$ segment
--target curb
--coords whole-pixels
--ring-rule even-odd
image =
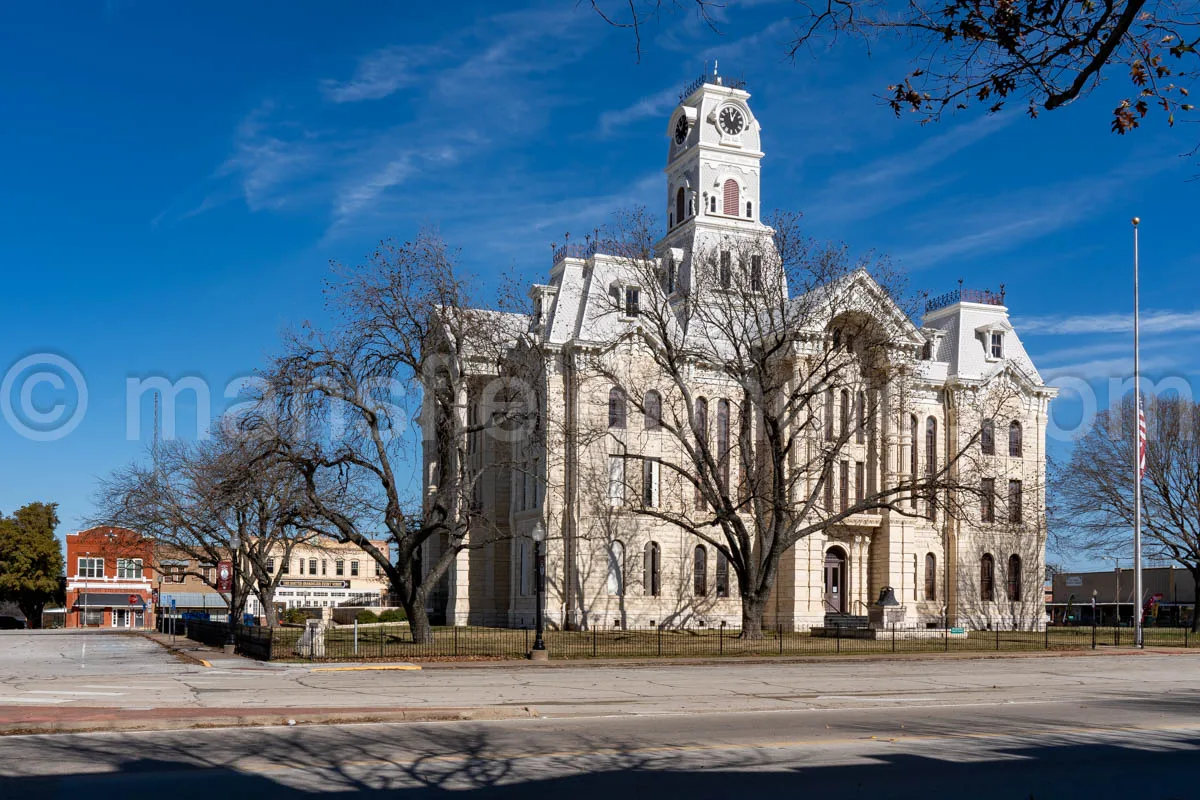
[[[254,713],[231,715],[105,720],[62,720],[0,724],[0,736],[58,734],[109,731],[157,731],[312,725],[411,723],[475,721],[495,721],[538,718],[540,714],[535,709],[527,706],[518,708],[496,707],[474,707],[427,709],[414,708],[371,712],[331,710],[327,712],[288,713],[284,708],[271,713]]]
[[[206,660],[193,655],[183,650],[146,633],[137,632],[137,635],[162,647],[175,657],[184,662],[211,668],[212,664]]]
[[[549,661],[536,663],[523,659],[514,659],[490,662],[459,662],[449,661],[421,662],[422,668],[427,670],[448,669],[488,669],[522,667],[541,669],[583,667],[624,667],[713,666],[751,664],[828,664],[919,661],[932,660],[996,660],[1018,658],[1068,658],[1142,656],[1147,655],[1200,655],[1200,648],[1122,649],[1089,649],[1080,650],[993,651],[896,653],[800,656],[764,656],[684,657],[625,659],[584,658],[555,660],[552,653]]]

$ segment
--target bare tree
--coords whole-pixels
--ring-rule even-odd
[[[330,306],[341,321],[329,332],[306,329],[290,337],[283,352],[266,371],[257,410],[243,419],[243,426],[300,476],[314,515],[313,528],[340,541],[358,544],[382,569],[409,617],[413,639],[421,643],[431,636],[428,610],[436,589],[462,550],[491,542],[503,533],[479,512],[473,498],[485,474],[467,452],[474,435],[512,423],[507,413],[469,421],[465,400],[470,380],[487,365],[492,374],[514,336],[511,316],[472,308],[469,277],[461,274],[456,255],[433,229],[403,243],[383,242],[362,267],[338,268],[329,288]],[[392,552],[374,546],[382,526]]]
[[[1135,517],[1134,476],[1137,416],[1133,398],[1127,396],[1119,407],[1100,412],[1075,446],[1069,459],[1054,466],[1052,526],[1062,545],[1101,555],[1129,553]],[[1143,535],[1146,556],[1179,564],[1200,583],[1200,443],[1196,440],[1200,424],[1200,405],[1181,397],[1159,397],[1146,407],[1149,437],[1143,483]],[[1193,614],[1192,631],[1200,630],[1200,618]]]
[[[269,568],[269,560],[287,561],[295,544],[312,536],[304,526],[308,500],[298,480],[279,463],[271,463],[251,440],[221,428],[213,438],[199,442],[168,441],[150,448],[148,463],[135,462],[118,469],[101,482],[97,502],[99,508],[96,523],[126,526],[154,539],[158,548],[184,555],[197,564],[215,564],[226,558],[236,558],[235,583],[227,600],[234,619],[240,619],[248,594],[253,593],[262,605],[267,626],[275,623],[274,596],[284,572]],[[217,589],[217,585],[203,568],[190,573]]]
[[[684,490],[675,503],[633,503],[638,514],[677,525],[727,558],[738,580],[744,638],[761,637],[764,611],[777,578],[782,555],[804,538],[852,523],[856,515],[886,512],[909,517],[955,514],[978,497],[980,468],[975,458],[978,430],[940,452],[914,475],[906,455],[917,445],[898,421],[910,404],[924,339],[900,304],[900,281],[886,260],[853,260],[843,246],[821,246],[800,235],[797,215],[775,215],[769,233],[728,236],[702,244],[682,263],[656,258],[651,249],[653,223],[642,211],[622,215],[599,246],[614,254],[618,281],[638,286],[635,309],[619,285],[612,293],[611,316],[627,320],[594,365],[594,374],[613,385],[618,402],[653,420],[670,443],[652,453],[638,445],[612,448],[609,458],[614,482],[648,469],[678,478]],[[956,401],[978,403],[975,415],[984,415],[982,404],[1002,401],[991,395]]]
[[[886,88],[887,103],[898,114],[905,110],[919,113],[923,122],[937,119],[947,110],[956,111],[978,103],[994,113],[1014,99],[1023,104],[1030,116],[1064,107],[1094,90],[1107,76],[1125,74],[1131,86],[1113,109],[1112,130],[1122,134],[1136,128],[1149,112],[1159,107],[1173,126],[1177,112],[1191,111],[1188,86],[1195,79],[1200,38],[1200,12],[1194,4],[1167,0],[1105,0],[1096,3],[1067,0],[1015,3],[1004,0],[935,0],[892,3],[881,0],[796,0],[790,17],[792,33],[784,48],[790,57],[811,46],[815,52],[825,48],[826,40],[848,36],[868,44],[883,35],[898,34],[910,38],[909,72]],[[640,49],[642,31],[666,10],[692,10],[716,30],[718,7],[726,19],[729,12],[710,0],[591,0],[591,5],[609,24],[631,30]]]

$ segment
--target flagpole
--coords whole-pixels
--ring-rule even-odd
[[[1139,217],[1132,218],[1134,242],[1134,353],[1135,423],[1134,473],[1135,477],[1134,493],[1135,507],[1134,543],[1135,601],[1135,647],[1140,648],[1144,647],[1144,636],[1142,614],[1142,599],[1143,591],[1141,526],[1142,520],[1142,450],[1143,446],[1142,421],[1142,399],[1140,383],[1140,364],[1139,273],[1138,234]]]

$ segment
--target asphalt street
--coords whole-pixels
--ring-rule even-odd
[[[213,704],[349,704],[533,705],[539,719],[402,725],[374,724],[0,737],[0,798],[152,797],[185,798],[298,798],[333,790],[368,797],[441,797],[453,790],[494,797],[555,793],[575,797],[725,797],[760,791],[807,797],[1128,798],[1194,798],[1200,796],[1200,655],[1189,654],[752,664],[536,667],[527,665],[409,672],[315,672],[313,666],[208,669],[175,661],[156,645],[129,637],[98,638],[84,666],[77,657],[81,637],[48,637],[21,656],[0,639],[0,702],[54,702],[74,706],[149,704],[137,688],[145,682],[158,702]],[[29,656],[51,659],[43,677]]]
[[[1143,697],[1087,703],[1076,700],[1035,704],[963,705],[771,712],[647,715],[428,725],[366,725],[146,733],[7,737],[0,741],[0,798],[47,798],[301,798],[319,792],[343,792],[365,797],[441,797],[453,790],[484,797],[561,796],[576,798],[664,797],[715,798],[770,792],[788,797],[941,798],[1196,798],[1200,694],[1190,692],[1168,700]]]

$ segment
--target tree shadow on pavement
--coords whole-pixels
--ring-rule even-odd
[[[1160,800],[1195,797],[1200,733],[1158,734],[1142,743],[1131,734],[1128,744],[1070,742],[1066,736],[1036,746],[996,741],[965,753],[946,752],[944,740],[908,743],[868,742],[839,756],[826,747],[817,759],[801,748],[692,751],[642,746],[638,751],[596,736],[563,735],[550,753],[520,742],[520,728],[501,741],[486,727],[392,725],[258,730],[242,729],[222,737],[215,731],[164,734],[26,737],[0,744],[0,757],[11,756],[9,744],[35,748],[37,763],[5,764],[5,773],[26,773],[0,779],[0,798],[18,800],[85,797],[89,799],[152,797],[167,800],[294,800],[325,792],[339,792],[369,800],[397,797],[420,799],[464,794],[471,798],[514,798],[548,794],[578,800],[633,800],[639,798],[816,797],[1034,799],[1133,797]],[[56,763],[82,765],[59,775],[36,775]]]

